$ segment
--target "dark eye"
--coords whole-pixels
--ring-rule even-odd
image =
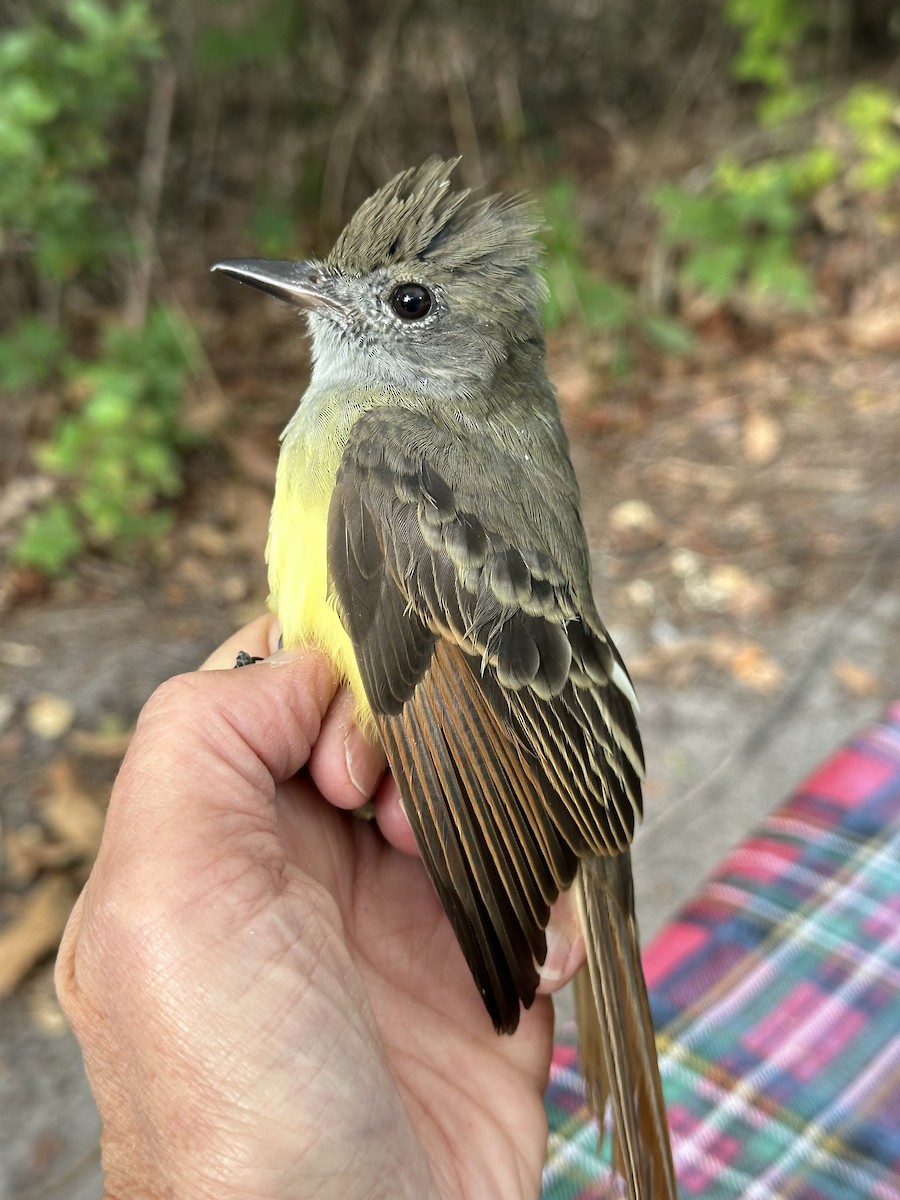
[[[431,310],[433,305],[433,298],[429,290],[420,284],[412,283],[403,283],[394,288],[390,294],[389,301],[394,311],[400,318],[410,321],[419,320],[426,316]]]

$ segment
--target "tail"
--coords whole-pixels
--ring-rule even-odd
[[[577,878],[577,893],[587,950],[587,963],[574,978],[581,1064],[586,1086],[589,1106],[602,1124],[607,1101],[611,1099],[613,1118],[613,1165],[625,1180],[627,1200],[677,1200],[675,1174],[646,988],[640,958],[629,852],[620,855],[581,860]]]

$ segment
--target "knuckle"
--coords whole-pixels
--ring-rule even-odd
[[[196,704],[202,681],[196,673],[174,675],[158,685],[144,705],[138,721],[138,727],[152,725],[159,721],[170,721],[177,716],[190,713]]]

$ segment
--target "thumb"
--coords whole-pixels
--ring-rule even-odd
[[[133,897],[144,883],[153,890],[170,886],[188,894],[199,885],[204,869],[235,856],[246,861],[248,856],[271,870],[279,871],[283,857],[276,829],[275,786],[300,770],[307,760],[337,685],[326,658],[314,650],[278,653],[264,662],[238,670],[207,670],[176,676],[159,687],[144,707],[111,796],[104,836],[95,869],[109,887],[123,881]]]

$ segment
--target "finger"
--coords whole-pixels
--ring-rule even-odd
[[[274,614],[266,613],[255,619],[230,637],[207,658],[199,669],[204,670],[230,669],[235,666],[238,653],[242,651],[253,657],[265,658],[278,651],[281,634],[280,626]]]
[[[390,844],[407,855],[416,856],[420,854],[409,820],[405,812],[398,787],[392,775],[388,774],[384,779],[374,799],[375,818],[381,833]]]
[[[540,982],[538,989],[539,994],[551,994],[567,984],[586,960],[585,948],[575,895],[572,890],[561,895],[552,907],[550,921],[547,928],[547,954],[544,964],[539,968]]]
[[[175,677],[160,686],[145,706],[112,793],[97,868],[110,868],[120,880],[143,878],[159,889],[169,880],[184,899],[202,890],[204,870],[215,872],[229,861],[260,864],[275,876],[282,870],[284,853],[276,831],[275,784],[293,776],[305,765],[337,686],[329,663],[318,651],[281,652],[263,663],[240,670],[202,671]]]
[[[319,737],[311,753],[308,768],[310,776],[325,798],[338,807],[354,810],[370,800],[382,779],[386,768],[386,760],[382,748],[367,737],[357,725],[357,707],[355,699],[349,688],[344,687],[338,691],[323,721]]]

